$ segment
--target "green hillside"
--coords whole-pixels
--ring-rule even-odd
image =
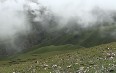
[[[17,55],[12,57],[11,58],[0,61],[0,73],[116,73],[116,44],[114,41],[113,43],[105,44],[104,44],[97,46],[89,48],[84,48],[74,45],[67,45],[55,46],[53,45],[40,48],[36,48],[35,50],[22,54]]]

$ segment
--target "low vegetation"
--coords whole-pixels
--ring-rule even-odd
[[[30,52],[23,54],[15,56],[10,58],[10,60],[4,60],[0,61],[0,73],[116,73],[116,43],[114,42],[115,43],[105,44],[89,48],[80,48],[76,46],[76,47],[73,45],[67,45],[55,46],[53,45],[45,47],[39,48]],[[73,50],[71,50],[72,47]],[[66,49],[67,48],[68,48],[70,49]]]

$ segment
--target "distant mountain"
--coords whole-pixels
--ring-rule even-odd
[[[36,18],[35,17],[34,11],[30,10],[27,13],[28,19],[30,23],[32,28],[31,32],[28,33],[30,34],[21,35],[13,41],[13,45],[11,42],[4,41],[4,43],[2,42],[0,42],[0,55],[9,55],[14,54],[21,51],[27,51],[36,46],[36,47],[40,47],[52,45],[62,45],[71,44],[73,45],[78,44],[79,46],[86,47],[90,47],[98,45],[107,43],[114,42],[116,41],[115,34],[116,36],[116,26],[115,13],[112,17],[113,21],[104,20],[102,21],[97,21],[91,26],[84,27],[78,23],[78,19],[74,18],[75,19],[70,19],[65,27],[59,27],[59,21],[58,23],[59,18],[51,13],[52,14],[46,15],[46,10],[44,7],[43,9],[39,11],[42,11],[41,16],[43,20],[41,21],[32,21]]]

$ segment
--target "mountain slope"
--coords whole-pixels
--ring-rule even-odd
[[[33,72],[38,73],[55,73],[60,72],[71,73],[69,72],[76,73],[82,72],[89,73],[96,73],[94,72],[101,73],[115,73],[116,71],[116,44],[114,41],[113,43],[105,44],[102,45],[89,48],[81,48],[73,49],[73,46],[72,49],[74,50],[68,50],[67,51],[66,46],[70,46],[72,45],[52,46],[43,47],[41,50],[46,51],[43,49],[46,49],[50,51],[45,53],[44,52],[40,52],[40,49],[35,49],[35,51],[31,51],[27,53],[16,56],[11,58],[11,59],[3,61],[0,61],[0,72],[2,73],[6,73],[21,72],[29,73]],[[59,50],[55,49],[58,48],[61,49]],[[65,51],[62,50],[63,48]],[[55,50],[53,51],[54,48]]]

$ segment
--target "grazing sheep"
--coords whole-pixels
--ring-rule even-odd
[[[43,66],[44,68],[49,66],[50,65],[44,64]]]
[[[107,53],[107,58],[113,59],[115,57],[115,53],[109,52],[111,53]]]
[[[111,48],[106,48],[109,50]]]
[[[52,65],[52,68],[56,68],[58,66],[56,65]]]
[[[71,68],[72,66],[73,65],[69,65],[68,67],[67,65],[67,68]]]

